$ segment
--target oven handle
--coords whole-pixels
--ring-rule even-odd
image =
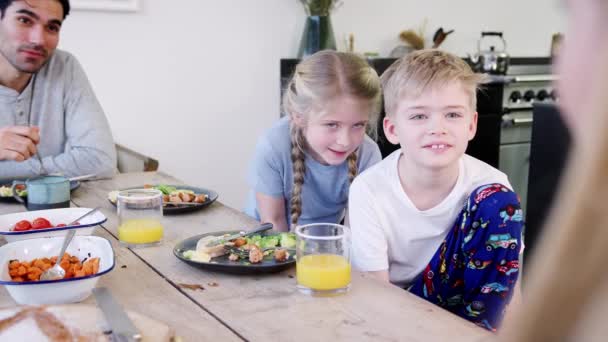
[[[532,117],[526,118],[507,118],[503,117],[502,122],[502,126],[515,126],[532,124],[533,123],[533,119]]]
[[[512,119],[514,125],[529,124],[533,123],[533,118],[531,117],[529,118],[516,118]]]
[[[512,82],[553,82],[558,80],[558,77],[555,75],[523,75],[519,76],[514,77]]]

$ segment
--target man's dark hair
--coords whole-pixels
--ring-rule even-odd
[[[18,0],[0,0],[0,18],[4,18],[5,11],[13,2]],[[60,3],[63,9],[63,19],[65,19],[69,13],[70,11],[70,7],[69,0],[55,0]],[[26,0],[22,0],[26,2],[28,1]]]

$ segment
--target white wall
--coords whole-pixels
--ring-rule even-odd
[[[75,54],[84,66],[109,119],[116,141],[160,160],[160,169],[190,184],[211,188],[219,192],[221,202],[240,209],[247,190],[246,169],[257,138],[279,115],[279,58],[295,57],[305,16],[297,0],[252,0],[193,1],[140,0],[143,9],[136,13],[119,13],[74,11],[64,24],[60,47]],[[477,38],[482,30],[504,30],[510,53],[515,56],[547,56],[552,33],[563,30],[563,10],[558,7],[558,0],[479,0],[475,1],[369,0],[345,0],[344,4],[333,16],[334,30],[339,39],[351,32],[355,34],[355,43],[357,51],[378,51],[385,57],[397,43],[398,31],[417,27],[428,17],[426,35],[430,38],[438,26],[457,30],[444,43],[444,48],[460,55],[475,51]]]

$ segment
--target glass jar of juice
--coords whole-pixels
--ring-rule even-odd
[[[131,189],[120,191],[117,196],[117,205],[119,221],[118,233],[118,237],[121,244],[130,247],[140,247],[158,245],[163,237],[162,212],[162,194],[159,190],[153,189]]]
[[[295,229],[296,237],[296,252],[297,256],[296,269],[297,286],[300,291],[307,294],[323,296],[344,293],[350,288],[351,278],[350,249],[350,231],[347,227],[336,224],[311,224],[299,226]]]

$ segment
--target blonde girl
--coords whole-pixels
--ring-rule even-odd
[[[273,223],[276,230],[285,231],[297,224],[320,222],[338,223],[343,219],[347,202],[349,186],[356,175],[382,159],[376,143],[366,135],[366,130],[373,130],[378,117],[381,94],[379,77],[364,59],[354,54],[331,51],[321,51],[309,57],[297,65],[294,75],[288,84],[283,97],[283,109],[286,115],[276,123],[259,139],[249,174],[250,192],[244,212],[259,220]]]

